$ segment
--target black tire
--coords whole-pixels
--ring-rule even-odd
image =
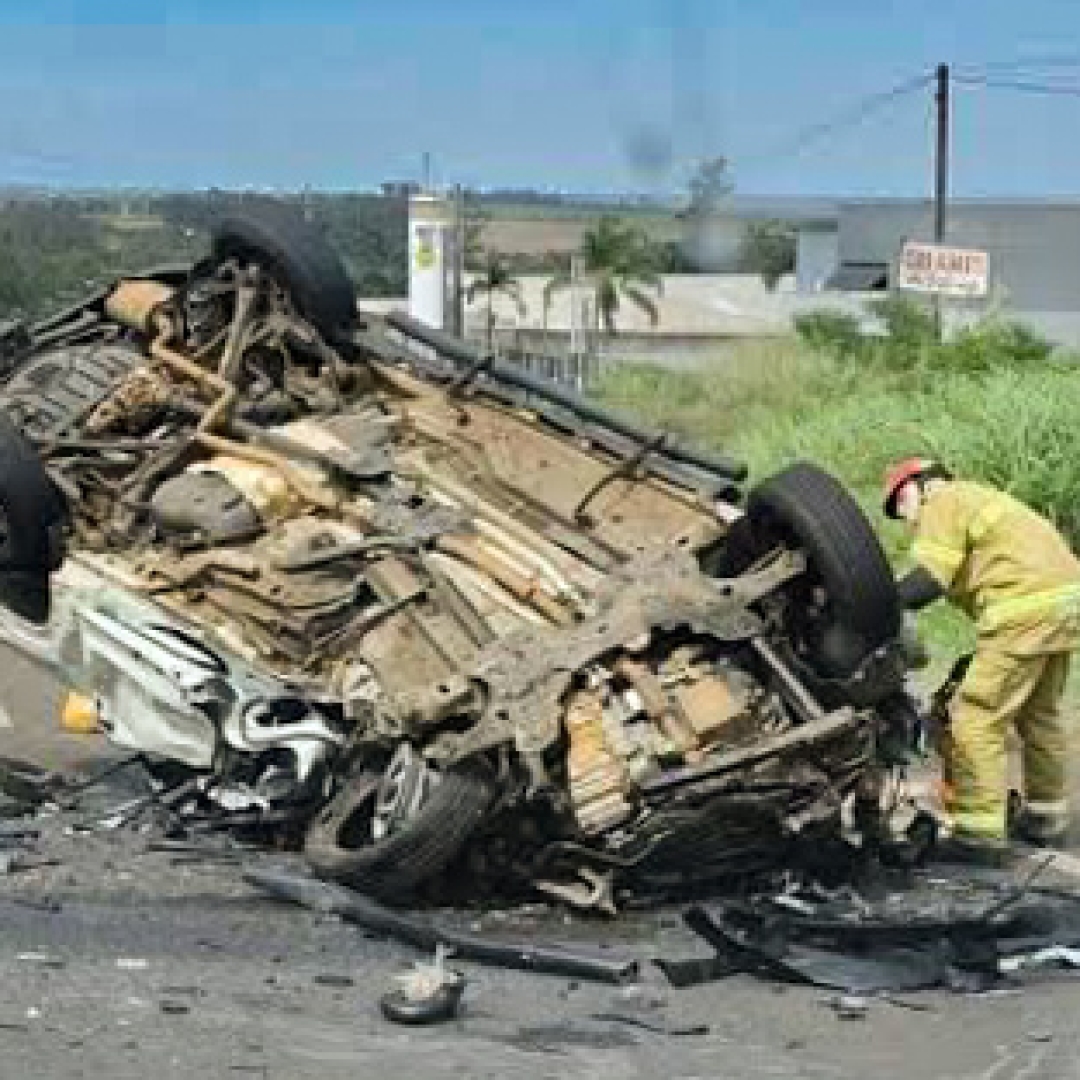
[[[95,343],[71,346],[37,354],[25,363],[0,392],[0,405],[23,431],[33,438],[49,438],[75,433],[79,423],[123,381],[124,377],[146,363],[145,355],[131,346],[122,344]]]
[[[778,542],[804,550],[810,565],[809,580],[797,585],[791,608],[795,614],[794,636],[810,664],[829,676],[850,674],[871,651],[896,638],[902,626],[902,612],[891,567],[871,525],[856,502],[834,477],[814,465],[798,462],[761,483],[749,495],[746,513],[765,546]],[[820,588],[827,598],[824,609],[800,624],[801,613],[813,610],[812,587]]]
[[[380,777],[369,772],[355,778],[322,811],[308,829],[304,845],[304,856],[317,875],[351,885],[390,902],[402,899],[446,868],[484,817],[494,799],[495,786],[480,768],[460,763],[445,770],[419,815],[386,837],[355,846],[347,842],[345,834],[368,819]]]
[[[237,212],[222,219],[213,230],[213,253],[216,260],[235,258],[251,260],[265,267],[291,295],[297,312],[328,339],[355,320],[356,307],[355,289],[338,255],[315,227],[294,210],[284,205],[269,202]]]
[[[45,573],[59,568],[62,558],[61,532],[64,513],[63,499],[49,477],[37,452],[11,418],[0,408],[0,571]]]

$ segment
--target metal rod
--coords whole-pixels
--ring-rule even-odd
[[[855,722],[852,714],[848,709],[824,714],[819,720],[799,725],[781,734],[764,738],[754,744],[710,757],[702,766],[670,771],[658,778],[644,783],[641,790],[646,794],[659,794],[676,787],[709,779],[740,769],[748,768],[772,757],[825,740],[852,730]]]
[[[805,722],[820,722],[826,715],[825,711],[802,684],[780,656],[764,638],[758,637],[751,640],[751,645],[758,654],[769,666],[780,682],[783,693]]]
[[[512,969],[618,984],[636,979],[640,963],[635,959],[596,956],[522,942],[503,941],[445,927],[428,920],[396,912],[353,890],[282,871],[253,869],[246,872],[244,878],[250,884],[272,895],[326,914],[332,914],[370,930],[395,937],[429,953],[441,942],[458,958]]]

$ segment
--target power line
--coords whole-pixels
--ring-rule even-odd
[[[1036,57],[1020,58],[1004,61],[993,61],[975,65],[956,65],[956,70],[965,75],[987,75],[995,73],[1010,74],[1043,74],[1047,69],[1080,68],[1080,54],[1051,54]]]
[[[889,89],[866,96],[827,120],[809,126],[795,133],[792,139],[772,150],[740,160],[742,165],[768,162],[778,158],[798,155],[808,148],[835,133],[858,125],[875,113],[896,101],[929,85],[935,76],[925,73],[903,81]]]
[[[1035,94],[1080,97],[1080,83],[1073,84],[1038,82],[1023,80],[998,79],[987,77],[965,76],[956,76],[954,80],[964,85],[985,87],[995,89],[1008,89]]]

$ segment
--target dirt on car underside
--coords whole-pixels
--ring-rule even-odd
[[[689,450],[525,376],[508,376],[488,357],[400,317],[386,322],[357,315],[341,264],[303,222],[261,217],[219,227],[212,258],[194,268],[123,281],[77,310],[37,327],[0,401],[42,463],[45,481],[18,474],[27,531],[55,537],[56,522],[27,508],[63,497],[67,560],[47,567],[14,549],[4,590],[20,617],[46,624],[62,609],[83,629],[60,650],[73,671],[93,672],[114,740],[154,754],[129,713],[153,696],[132,672],[162,650],[153,678],[179,680],[173,653],[194,672],[169,717],[183,715],[186,763],[246,791],[252,805],[300,828],[315,868],[393,897],[435,878],[458,856],[479,876],[538,884],[572,901],[610,905],[610,886],[630,874],[664,888],[784,859],[794,839],[836,834],[843,804],[880,797],[875,749],[903,677],[890,650],[899,622],[888,569],[868,525],[832,479],[804,465],[758,489],[743,513],[738,465]],[[37,592],[51,571],[52,614]]]

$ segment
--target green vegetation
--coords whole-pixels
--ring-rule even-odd
[[[408,290],[408,197],[359,194],[307,193],[280,197],[298,207],[326,233],[327,237],[342,257],[361,296],[404,296]],[[150,201],[150,209],[160,214],[166,222],[193,230],[196,234],[206,235],[216,218],[238,208],[268,198],[263,195],[212,190],[207,192],[170,194]]]
[[[122,274],[168,260],[174,261],[193,251],[192,239],[184,230],[158,219],[119,213],[114,205],[109,213],[73,200],[52,199],[14,203],[0,210],[0,318],[16,315],[35,318],[56,306],[73,301],[87,291]],[[136,220],[139,227],[128,227]]]
[[[1053,350],[1050,343],[1023,325],[992,315],[973,325],[960,330],[944,341],[939,341],[932,309],[926,304],[905,296],[891,295],[868,304],[868,311],[881,323],[881,334],[864,333],[860,320],[847,312],[825,309],[804,313],[796,317],[796,333],[805,343],[833,357],[838,363],[913,375],[939,372],[977,374],[1005,369],[1027,371],[1046,366]]]
[[[654,326],[659,320],[659,312],[654,300],[644,291],[646,287],[659,293],[662,287],[658,266],[659,256],[657,249],[642,230],[610,216],[602,216],[594,228],[585,234],[582,241],[580,270],[583,278],[593,290],[593,307],[597,331],[602,327],[607,334],[616,333],[616,315],[624,297],[643,311]],[[544,304],[547,309],[555,292],[572,284],[569,271],[559,271],[544,288]]]
[[[521,285],[513,276],[506,259],[497,252],[486,252],[482,273],[471,282],[466,291],[466,300],[471,304],[480,296],[486,297],[486,341],[488,352],[493,348],[494,316],[493,303],[496,296],[501,294],[509,298],[516,306],[519,318],[524,319],[526,310],[521,294]]]
[[[33,320],[127,273],[137,272],[165,263],[184,262],[205,252],[210,225],[216,217],[265,196],[214,191],[154,196],[67,196],[12,199],[0,206],[0,318],[19,315]],[[362,295],[404,295],[407,291],[407,200],[371,195],[298,195],[287,197],[321,226],[341,253]]]
[[[890,461],[916,453],[937,456],[960,473],[1004,487],[1056,520],[1075,546],[1080,547],[1080,371],[1070,363],[1054,360],[1046,343],[1026,329],[989,319],[939,346],[915,313],[892,301],[883,338],[864,338],[847,318],[816,316],[800,323],[801,342],[745,345],[702,372],[674,372],[646,367],[626,367],[611,373],[597,390],[605,400],[665,428],[746,459],[758,478],[796,459],[811,460],[836,473],[857,495],[899,567],[908,542],[901,527],[884,519],[879,506],[882,471]],[[925,629],[931,646],[940,652],[958,651],[967,639],[966,625],[940,605],[926,619]]]
[[[781,221],[749,222],[736,257],[736,264],[739,272],[759,275],[767,288],[774,289],[785,275],[794,272],[796,261],[796,234],[793,227]]]

